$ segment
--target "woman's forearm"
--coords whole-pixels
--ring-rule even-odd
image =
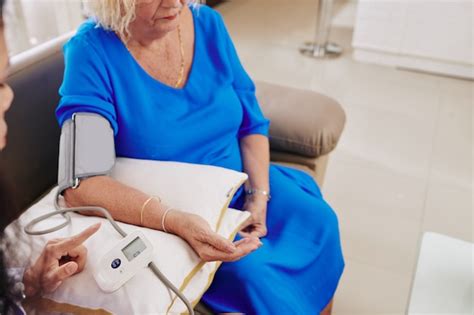
[[[259,189],[269,191],[269,141],[266,136],[258,134],[253,134],[245,137],[240,140],[241,153],[244,167],[244,172],[248,174],[249,178],[246,184],[247,188],[251,187],[255,189]]]
[[[140,212],[145,202],[151,197],[146,194],[123,184],[107,176],[98,176],[86,179],[81,182],[78,188],[65,190],[64,196],[69,206],[100,206],[106,208],[116,220],[140,226]],[[179,236],[189,244],[200,258],[205,261],[234,261],[257,249],[261,245],[258,240],[254,239],[236,244],[213,231],[208,222],[198,215],[189,213],[173,208],[166,217],[165,225],[167,232]],[[168,206],[153,199],[147,204],[143,214],[143,222],[142,226],[157,230],[162,230],[161,219]],[[83,213],[89,215],[91,213]]]
[[[150,196],[138,190],[121,183],[108,176],[97,176],[82,180],[78,188],[74,189],[69,189],[64,192],[64,196],[68,205],[73,207],[78,206],[99,206],[108,210],[114,219],[123,222],[136,225],[140,225],[157,230],[162,230],[161,219],[166,209],[166,205],[154,199],[147,204],[143,212],[143,220],[141,223],[141,209],[145,202]],[[240,144],[244,170],[249,175],[249,179],[245,185],[248,189],[250,187],[258,189],[269,191],[269,143],[268,138],[262,135],[250,135],[240,139]],[[165,221],[171,225],[175,225],[171,214]],[[166,224],[167,230],[174,230],[173,226]],[[84,212],[85,215],[90,215],[90,212]]]
[[[114,219],[123,222],[136,225],[140,225],[157,230],[162,230],[161,222],[161,218],[165,210],[165,205],[154,199],[149,201],[143,211],[143,219],[141,216],[141,210],[143,205],[150,196],[136,189],[130,187],[106,176],[97,176],[82,180],[78,188],[66,190],[64,194],[65,199],[68,205],[73,207],[80,206],[99,206],[108,210]],[[82,212],[86,215],[100,215],[99,213],[93,214],[90,212]]]

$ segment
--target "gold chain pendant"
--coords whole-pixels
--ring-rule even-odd
[[[183,80],[184,74],[184,68],[185,64],[184,59],[184,49],[181,35],[181,31],[180,24],[178,24],[178,35],[180,47],[181,60],[181,64],[179,74],[178,79],[175,85],[175,89],[179,87]]]

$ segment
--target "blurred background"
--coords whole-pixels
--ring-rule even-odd
[[[419,259],[424,233],[431,231],[462,242],[473,243],[473,91],[474,65],[473,38],[473,2],[461,0],[334,0],[326,12],[328,40],[343,48],[342,54],[336,57],[312,58],[300,53],[299,49],[304,42],[314,40],[321,21],[320,0],[233,0],[210,2],[223,16],[245,67],[254,79],[320,92],[338,100],[346,112],[347,123],[338,147],[331,155],[323,189],[324,196],[338,214],[346,263],[346,269],[335,297],[333,314],[404,314],[414,300],[414,281],[423,270]],[[7,2],[6,21],[9,47],[12,56],[74,30],[85,17],[83,1],[11,0]],[[472,305],[472,284],[465,300]],[[468,257],[472,267],[472,250]]]
[[[5,13],[6,35],[9,48],[10,56],[12,56],[74,30],[85,18],[84,1],[80,0],[8,0],[5,5]]]

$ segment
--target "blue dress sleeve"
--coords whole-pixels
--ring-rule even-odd
[[[256,134],[260,134],[268,137],[270,120],[264,117],[255,94],[255,85],[243,67],[241,63],[234,45],[230,36],[226,28],[222,17],[218,14],[223,38],[229,58],[229,63],[230,63],[233,75],[233,83],[234,89],[241,102],[243,110],[243,119],[238,132],[238,136],[239,140],[247,135]]]
[[[111,85],[111,81],[105,63],[104,58],[101,58],[95,47],[79,35],[79,38],[74,37],[64,46],[65,68],[63,82],[60,88],[59,93],[61,97],[60,102],[56,110],[56,116],[60,126],[76,112],[92,112],[103,116],[109,121],[116,135],[118,131],[118,127],[116,113],[113,103],[113,91]]]

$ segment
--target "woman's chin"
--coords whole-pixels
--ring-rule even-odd
[[[154,31],[158,34],[165,34],[169,32],[173,31],[178,28],[178,24],[179,18],[172,19],[174,20],[160,19],[156,20],[154,24]]]

